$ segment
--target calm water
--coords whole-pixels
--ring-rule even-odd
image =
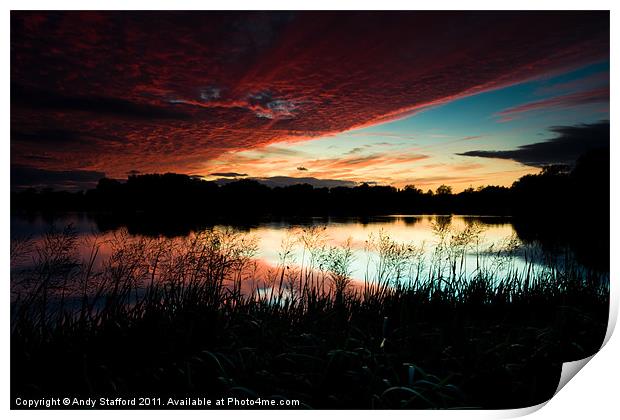
[[[355,280],[361,281],[375,277],[379,268],[381,249],[380,242],[406,245],[415,255],[403,270],[402,281],[417,275],[428,275],[431,269],[448,263],[449,250],[439,256],[438,247],[449,245],[456,246],[465,256],[459,260],[459,270],[469,277],[482,265],[493,270],[500,277],[511,271],[526,271],[529,263],[542,269],[549,264],[551,255],[555,266],[561,265],[568,254],[572,258],[570,249],[554,249],[552,253],[537,242],[519,240],[519,233],[509,218],[488,216],[392,215],[366,218],[311,218],[300,220],[268,221],[239,225],[214,225],[208,228],[220,229],[230,227],[243,232],[256,241],[255,261],[263,269],[274,268],[284,264],[295,267],[319,266],[316,249],[327,250],[331,247],[348,247],[351,251],[349,274]],[[11,216],[11,239],[30,238],[36,244],[50,228],[61,229],[70,224],[79,237],[78,252],[82,258],[87,259],[92,249],[92,238],[97,235],[101,244],[99,261],[109,257],[112,252],[111,247],[106,247],[106,240],[124,234],[129,238],[154,237],[153,232],[146,233],[119,226],[111,228],[87,214],[66,214],[52,219],[35,216],[27,217]],[[14,269],[28,265],[28,259],[12,265]],[[192,232],[175,237],[180,241]],[[283,257],[285,250],[289,252],[284,262]],[[470,235],[463,240],[464,232]]]

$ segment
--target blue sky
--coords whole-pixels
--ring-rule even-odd
[[[507,150],[553,138],[555,134],[549,130],[555,126],[569,126],[592,123],[609,118],[609,100],[598,96],[590,100],[589,92],[609,91],[609,61],[603,61],[577,69],[462,98],[418,112],[403,119],[325,137],[303,141],[272,144],[267,147],[225,154],[208,165],[210,172],[225,172],[231,168],[254,177],[285,176],[309,176],[402,186],[412,184],[425,189],[434,189],[441,184],[451,184],[456,190],[483,185],[508,185],[524,174],[537,172],[541,169],[509,160],[462,156],[456,154],[472,150]],[[541,103],[529,111],[513,112],[515,108],[534,103]],[[586,99],[571,101],[572,96],[583,94]]]
[[[327,12],[154,13],[150,12],[11,12],[11,144],[12,188],[45,187],[80,189],[95,185],[102,176],[123,180],[130,174],[173,172],[212,178],[276,178],[293,183],[310,178],[353,185],[364,181],[401,187],[411,183],[425,189],[449,183],[455,190],[489,184],[509,185],[520,176],[540,170],[541,160],[516,160],[514,153],[488,153],[551,139],[559,133],[555,126],[577,126],[609,119],[609,11]]]

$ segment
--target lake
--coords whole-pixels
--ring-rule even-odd
[[[253,281],[271,276],[280,267],[285,267],[291,272],[315,273],[332,270],[330,259],[345,258],[346,266],[335,267],[356,283],[383,281],[406,283],[425,278],[450,275],[464,281],[469,280],[484,269],[500,282],[511,276],[525,277],[532,272],[564,268],[567,263],[574,264],[573,249],[567,244],[549,247],[544,241],[525,239],[531,236],[528,232],[523,233],[510,217],[454,215],[394,215],[363,217],[322,217],[294,219],[260,220],[249,223],[229,222],[217,222],[176,232],[154,232],[152,228],[141,229],[139,224],[109,223],[109,219],[85,213],[72,213],[53,216],[31,215],[27,216],[13,215],[11,219],[12,244],[28,237],[33,247],[40,246],[43,236],[52,230],[58,231],[70,225],[77,238],[75,245],[78,259],[88,261],[95,239],[98,245],[97,264],[108,261],[120,244],[142,239],[166,241],[167,247],[180,246],[197,232],[204,230],[228,230],[244,236],[253,247],[252,256],[254,270],[244,276]],[[32,255],[12,260],[12,270],[17,271],[33,265]],[[161,225],[169,225],[170,221],[162,217]],[[588,264],[578,264],[580,268],[589,269]]]

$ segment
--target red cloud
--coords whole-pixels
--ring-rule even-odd
[[[497,115],[501,117],[500,122],[506,122],[515,119],[517,115],[530,111],[567,108],[587,104],[609,102],[609,87],[608,87],[595,89],[563,95],[553,97],[537,101],[531,102],[501,111]]]
[[[29,155],[46,156],[36,164],[48,170],[81,169],[103,171],[112,176],[123,176],[128,170],[194,172],[202,168],[205,161],[227,151],[246,149],[281,141],[312,138],[401,117],[429,106],[608,57],[609,53],[609,12],[299,12],[295,13],[227,12],[11,12],[11,97],[12,157],[13,164],[32,165]],[[52,141],[44,135],[54,130],[70,133],[66,142]]]

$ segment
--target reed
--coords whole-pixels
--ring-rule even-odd
[[[461,407],[512,408],[540,403],[553,394],[562,362],[592,355],[601,346],[607,323],[609,288],[608,274],[582,269],[567,256],[561,261],[537,254],[511,238],[498,246],[480,249],[480,227],[473,224],[456,233],[439,221],[433,244],[399,244],[382,231],[367,240],[365,250],[370,254],[364,280],[357,283],[350,274],[355,255],[350,241],[340,246],[328,246],[323,229],[315,227],[293,230],[282,245],[279,265],[261,273],[256,264],[256,237],[230,229],[212,229],[175,239],[138,238],[121,231],[110,238],[90,237],[87,255],[77,253],[80,237],[70,228],[46,234],[39,242],[12,243],[11,394],[31,397],[67,394],[93,396],[142,394],[223,397],[300,399],[303,408],[452,408]],[[424,246],[433,246],[432,258],[425,259]],[[475,267],[467,267],[467,256],[476,255]],[[515,264],[517,253],[525,263]]]

